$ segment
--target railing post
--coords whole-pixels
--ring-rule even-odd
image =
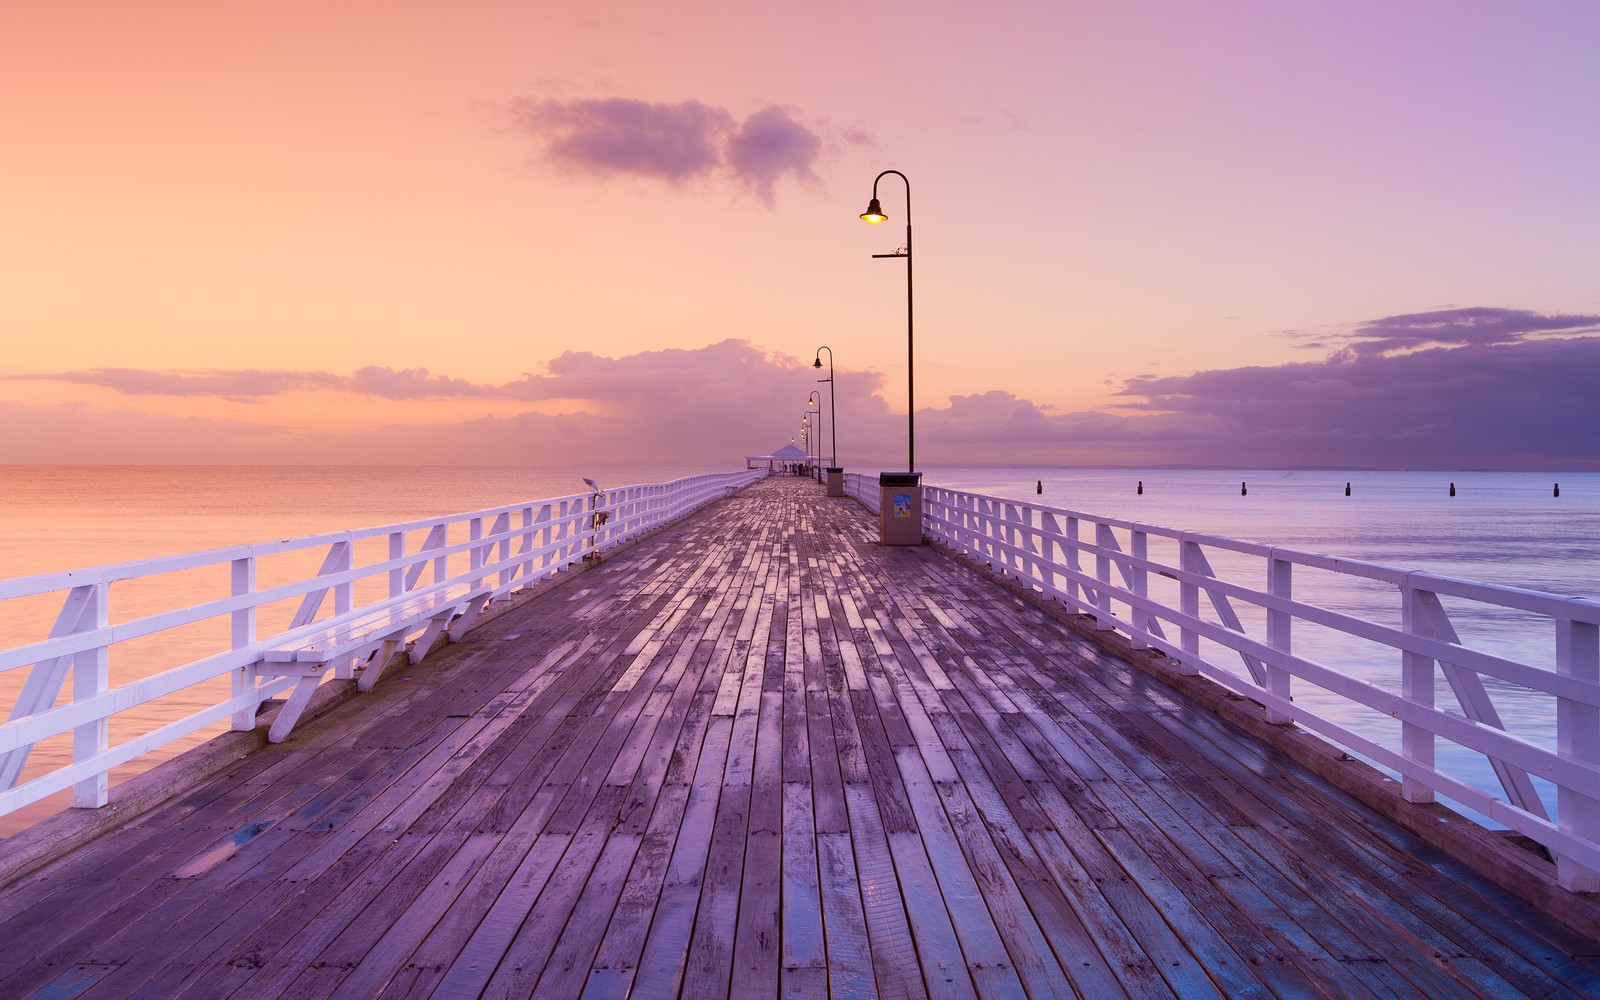
[[[1026,574],[1032,585],[1041,587],[1048,575],[1047,566],[1041,554],[1042,513],[1029,505],[1021,508],[1020,531],[1022,546],[1031,556],[1023,563]]]
[[[447,543],[447,524],[437,523],[430,528],[427,536],[417,551],[418,560],[410,564],[406,571],[403,583],[403,592],[408,592],[416,587],[428,565],[433,564],[436,581],[444,579],[445,567],[445,557],[437,557],[431,560],[422,557],[425,552],[446,547]]]
[[[349,568],[351,564],[351,552],[352,540],[347,536],[344,540],[336,542],[331,545],[317,574],[318,578],[336,574]],[[290,624],[290,628],[296,628],[313,622],[330,587],[324,587],[307,592]],[[336,610],[347,610],[350,597],[349,585],[334,585]]]
[[[346,580],[334,586],[334,615],[341,615],[352,611],[354,607],[353,597],[354,581]],[[354,538],[350,537],[342,543],[335,571],[342,574],[350,571],[354,564]],[[334,667],[334,677],[341,679],[352,679],[354,675],[354,662],[349,659],[345,659]]]
[[[499,572],[499,587],[508,588],[515,579],[514,567],[510,564],[512,549],[510,533],[511,516],[509,510],[498,515],[490,532],[501,537],[498,546],[498,561],[503,567]]]
[[[529,555],[535,546],[534,516],[532,505],[521,508],[521,529],[518,534],[517,554],[519,557]],[[521,561],[514,567],[515,579],[520,582],[526,582],[536,569],[530,556],[527,560]]]
[[[403,532],[398,531],[388,534],[388,556],[391,561],[397,561],[403,559],[405,552],[405,536]],[[389,571],[388,596],[392,598],[401,596],[405,591],[404,568],[397,567]]]
[[[1291,653],[1293,615],[1290,611],[1269,607],[1266,616],[1267,642],[1273,649],[1284,654]],[[1292,599],[1292,562],[1276,557],[1268,557],[1267,590],[1269,597],[1287,601]],[[1282,667],[1268,663],[1265,670],[1267,691],[1286,700],[1292,699],[1291,673]],[[1270,724],[1284,725],[1293,721],[1293,716],[1269,705],[1266,709],[1266,721]]]
[[[1130,567],[1129,577],[1130,589],[1137,598],[1144,599],[1148,597],[1148,577],[1146,569],[1137,563],[1147,558],[1148,546],[1147,533],[1136,528],[1131,530],[1130,543],[1130,555],[1135,562]],[[1130,637],[1130,645],[1135,649],[1145,649],[1148,644],[1145,638],[1148,634],[1151,620],[1151,614],[1138,605],[1133,605],[1130,617],[1133,627]]]
[[[1434,661],[1431,657],[1407,649],[1402,654],[1401,695],[1406,701],[1432,709],[1435,703]],[[1436,737],[1430,730],[1414,723],[1402,722],[1402,754],[1407,760],[1431,769],[1435,767]],[[1425,613],[1423,592],[1411,586],[1401,588],[1402,600],[1402,630],[1410,635],[1426,635]],[[1402,795],[1408,802],[1425,803],[1434,801],[1435,793],[1431,786],[1409,776],[1402,776]]]
[[[8,716],[8,721],[14,721],[47,709],[54,705],[72,670],[73,656],[67,655],[35,663],[26,678]],[[94,629],[96,596],[104,584],[84,584],[72,587],[48,636],[56,638]],[[31,743],[0,754],[0,790],[8,790],[16,785],[33,747]]]
[[[1041,544],[1041,574],[1044,584],[1052,599],[1058,599],[1054,596],[1065,589],[1059,581],[1062,575],[1058,570],[1065,557],[1066,546],[1063,541],[1061,527],[1054,514],[1042,512],[1040,524]]]
[[[73,700],[81,703],[109,690],[109,649],[103,643],[73,656]],[[76,727],[73,733],[73,760],[76,765],[109,750],[109,717],[103,715]],[[96,808],[106,805],[109,800],[109,772],[101,769],[73,786],[73,806],[80,808]],[[85,610],[91,629],[106,629],[109,625],[109,584],[102,582],[91,587],[90,604]]]
[[[556,520],[561,513],[557,505],[546,503],[541,508],[534,521],[535,528],[540,528],[532,536],[533,546],[545,550],[536,569],[541,570],[560,563],[560,557],[554,547],[557,536]]]
[[[1082,591],[1077,577],[1081,572],[1079,518],[1069,515],[1067,519],[1066,534],[1065,564],[1070,572],[1065,590],[1068,599],[1075,609],[1082,607]]]
[[[1112,600],[1110,591],[1112,559],[1108,552],[1118,547],[1111,527],[1103,522],[1096,522],[1096,544],[1099,550],[1096,554],[1096,575],[1099,585],[1096,591],[1094,605],[1097,611],[1096,620],[1096,629],[1104,631],[1111,631],[1115,629],[1112,612]]]
[[[449,556],[446,554],[435,557],[432,561],[434,582],[438,583],[446,581],[449,577],[448,562]],[[442,522],[435,526],[429,538],[438,537],[438,548],[445,549],[449,547],[448,535],[449,531],[447,522]]]
[[[231,616],[231,641],[233,650],[237,650],[253,644],[257,637],[257,604],[251,603],[248,607],[234,611]],[[257,569],[255,557],[251,556],[233,560],[231,566],[232,596],[239,597],[254,594],[257,586]],[[241,665],[232,672],[232,695],[236,698],[249,694],[257,688],[257,666],[252,663]],[[235,712],[231,717],[231,729],[235,731],[250,731],[254,729],[258,705],[253,705]]]
[[[1006,503],[1000,513],[1003,532],[1004,558],[1007,566],[1019,577],[1026,574],[1026,559],[1016,551],[1019,547],[1019,522],[1022,515],[1017,504]]]
[[[1600,765],[1600,708],[1569,699],[1558,698],[1556,706],[1557,754],[1590,765]],[[1600,682],[1600,628],[1593,624],[1564,619],[1556,619],[1556,667],[1558,674],[1595,684]],[[1600,799],[1562,784],[1557,790],[1557,822],[1563,832],[1591,843],[1600,841]],[[1582,892],[1600,892],[1600,873],[1567,858],[1556,855],[1558,881],[1567,890]]]
[[[481,575],[476,575],[485,563],[483,547],[480,543],[483,536],[483,521],[481,517],[474,517],[469,519],[469,541],[468,554],[468,568],[471,575],[470,585],[475,589],[482,585],[483,579]]]
[[[1182,538],[1180,542],[1180,567],[1186,578],[1180,581],[1180,611],[1188,619],[1198,619],[1200,612],[1200,586],[1187,577],[1202,575],[1203,561],[1199,543]],[[1200,655],[1200,634],[1186,623],[1180,630],[1180,647],[1190,660],[1186,659],[1180,663],[1180,673],[1186,675],[1197,675],[1201,672],[1195,664]]]

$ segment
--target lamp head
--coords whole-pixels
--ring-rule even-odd
[[[870,224],[876,224],[884,221],[888,218],[883,212],[878,198],[872,197],[866,211],[860,215],[860,218],[866,221]]]
[[[820,359],[820,353],[815,358],[813,367],[820,369],[822,366]]]

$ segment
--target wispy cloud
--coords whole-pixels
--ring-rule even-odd
[[[316,371],[260,370],[148,370],[117,368],[98,368],[72,372],[23,373],[0,375],[0,381],[51,381],[100,387],[130,396],[213,397],[239,402],[255,402],[289,392],[311,390],[337,390],[392,399],[487,398],[507,395],[506,389],[433,374],[424,369],[396,369],[369,365],[347,375]]]
[[[1357,354],[1381,354],[1433,345],[1508,344],[1536,335],[1593,333],[1600,332],[1600,315],[1562,314],[1543,314],[1527,310],[1487,307],[1448,309],[1384,317],[1357,324],[1347,337],[1349,348]]]
[[[106,388],[128,396],[217,397],[238,401],[251,401],[295,390],[338,388],[347,380],[332,373],[274,370],[198,371],[157,371],[121,368],[97,368],[73,372],[27,373],[0,375],[0,381],[55,381]]]
[[[616,97],[584,100],[519,99],[510,104],[513,127],[542,143],[542,160],[556,168],[601,177],[621,175],[650,178],[677,184],[726,172],[771,206],[777,181],[787,176],[804,183],[815,180],[814,166],[823,153],[824,141],[819,131],[801,121],[791,109],[774,105],[762,108],[740,121],[727,109],[691,100],[671,104]]]

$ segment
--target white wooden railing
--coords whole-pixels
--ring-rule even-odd
[[[871,512],[878,514],[881,502],[881,497],[878,476],[874,474],[844,473],[844,488],[846,495],[854,498]]]
[[[924,486],[924,533],[931,542],[954,549],[1129,638],[1136,648],[1148,647],[1264,706],[1269,722],[1302,725],[1398,777],[1407,800],[1426,803],[1441,795],[1544,845],[1556,860],[1561,884],[1576,891],[1600,891],[1600,612],[1600,603],[1427,574],[1387,566]]]
[[[28,671],[22,683],[0,687],[17,692],[0,732],[0,816],[71,787],[75,806],[96,807],[108,803],[110,769],[227,719],[234,729],[252,730],[259,705],[291,688],[295,678],[265,676],[260,668],[264,652],[414,592],[461,583],[491,587],[491,603],[767,475],[760,470],[689,477],[666,483],[631,486],[404,523],[0,581],[0,615],[57,615],[46,638],[0,652],[0,682],[9,671]],[[72,743],[47,766],[24,770],[35,746]],[[113,720],[122,728],[152,727],[113,743]],[[335,675],[350,678],[355,666],[346,664]]]

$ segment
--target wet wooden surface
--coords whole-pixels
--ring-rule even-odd
[[[7,996],[773,997],[1568,996],[1600,994],[1600,945],[1552,924],[1447,858],[1087,643],[1074,632],[933,549],[878,547],[876,517],[804,480],[776,477],[640,542],[475,631],[465,642],[404,671],[150,815],[0,894],[0,993]]]

